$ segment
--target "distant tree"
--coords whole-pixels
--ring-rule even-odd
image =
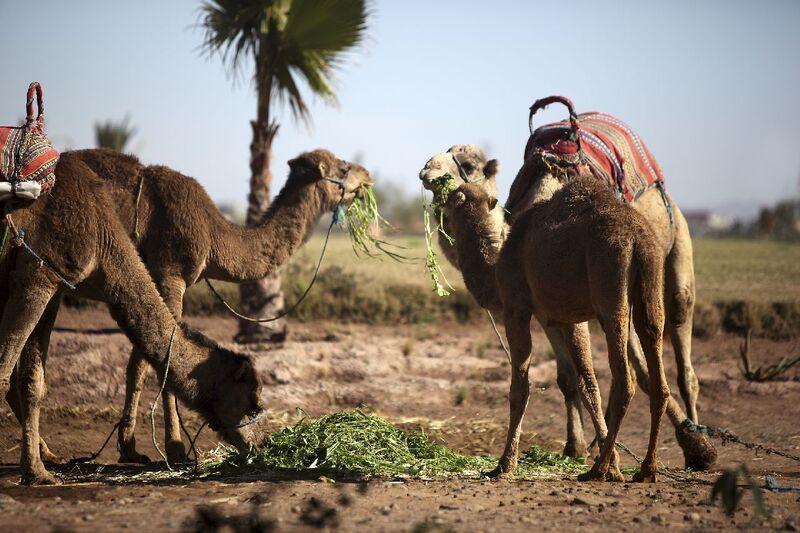
[[[336,101],[332,80],[333,71],[343,63],[345,54],[361,43],[365,36],[368,11],[365,0],[215,0],[205,2],[202,7],[202,25],[205,29],[204,48],[209,53],[220,53],[235,74],[244,66],[254,68],[253,79],[257,96],[256,118],[251,123],[250,166],[251,172],[246,223],[250,226],[258,224],[269,206],[271,181],[270,164],[272,144],[279,127],[276,117],[278,103],[287,103],[294,118],[308,122],[310,118],[306,98],[300,90],[300,82],[305,81],[311,94],[331,103]],[[257,316],[275,316],[284,305],[278,275],[261,281],[240,284],[241,304],[246,314]],[[264,327],[241,320],[236,340],[240,342],[256,342],[283,339],[286,327]]]
[[[94,127],[97,147],[113,149],[122,153],[129,142],[136,132],[136,128],[130,125],[130,117],[126,115],[121,121],[108,120],[104,122],[95,122]]]

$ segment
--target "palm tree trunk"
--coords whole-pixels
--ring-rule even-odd
[[[253,136],[250,148],[251,156],[250,161],[251,175],[246,224],[251,227],[258,225],[269,207],[271,179],[270,163],[272,143],[279,126],[270,119],[270,94],[269,83],[257,83],[258,101],[257,120],[251,122]],[[245,315],[266,318],[277,316],[284,308],[284,299],[281,287],[281,273],[277,273],[260,280],[240,284],[240,305]],[[239,329],[235,339],[238,343],[281,342],[286,338],[286,322],[282,319],[277,321],[260,324],[239,319]],[[257,74],[257,81],[266,79]]]

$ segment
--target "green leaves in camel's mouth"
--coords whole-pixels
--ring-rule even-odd
[[[458,188],[457,181],[448,173],[430,181],[434,184],[433,200],[429,203],[423,204],[424,230],[427,251],[425,265],[431,279],[434,291],[439,296],[448,296],[453,288],[446,278],[438,261],[437,255],[433,245],[433,233],[438,232],[446,238],[450,245],[454,245],[454,239],[444,231],[444,208],[450,194]],[[432,215],[438,227],[432,230],[431,221]]]
[[[362,185],[359,189],[358,194],[344,211],[343,216],[338,213],[334,216],[341,217],[339,221],[348,232],[354,252],[359,256],[378,257],[382,253],[397,261],[403,261],[407,259],[390,248],[402,248],[375,237],[374,230],[383,226],[391,228],[391,224],[379,213],[375,193],[372,185]]]

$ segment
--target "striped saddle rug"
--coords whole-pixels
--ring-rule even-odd
[[[38,82],[34,82],[28,87],[26,109],[26,120],[24,125],[16,127],[8,126],[0,127],[0,180],[15,183],[25,181],[34,181],[40,183],[42,195],[52,188],[55,181],[55,167],[59,159],[59,155],[45,135],[42,90]],[[34,96],[36,96],[38,113],[35,117],[33,108]]]
[[[595,112],[575,114],[571,100],[560,96],[553,96],[536,101],[531,108],[530,123],[531,134],[525,150],[525,159],[538,154],[549,166],[554,165],[571,175],[593,175],[606,181],[621,201],[632,202],[649,189],[655,187],[663,188],[663,174],[658,164],[641,139],[629,126],[617,118],[608,114]],[[534,113],[551,103],[561,103],[568,107],[570,119],[533,129],[532,122]]]

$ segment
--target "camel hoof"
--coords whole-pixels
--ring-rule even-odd
[[[642,483],[656,483],[656,472],[653,470],[646,469],[642,469],[633,475],[632,480],[633,482]]]
[[[487,477],[494,480],[509,480],[514,478],[514,475],[512,471],[504,470],[499,464],[496,468],[489,472],[484,474]]]
[[[607,471],[603,472],[598,468],[592,467],[592,469],[587,472],[578,475],[577,479],[582,482],[589,481],[612,482],[624,482],[625,480],[624,476],[616,466],[611,466]]]
[[[260,325],[248,329],[237,334],[234,338],[234,342],[241,344],[277,344],[285,342],[289,333],[285,323],[281,323],[270,325]]]
[[[146,454],[141,454],[133,450],[126,452],[123,450],[121,450],[118,460],[119,463],[125,463],[148,464],[152,461],[150,459]]]
[[[573,442],[567,441],[563,450],[562,455],[574,459],[580,459],[588,457],[588,447],[584,441]]]
[[[175,442],[166,442],[166,452],[167,458],[170,464],[180,464],[189,462],[183,442],[177,441]]]
[[[697,471],[707,471],[717,461],[717,451],[705,435],[694,432],[690,432],[686,428],[676,428],[675,434],[678,442],[684,454],[685,464],[685,468]]]
[[[20,483],[27,486],[50,485],[56,485],[61,484],[61,481],[55,476],[42,467],[39,469],[35,469],[32,471],[23,473],[21,477]]]

